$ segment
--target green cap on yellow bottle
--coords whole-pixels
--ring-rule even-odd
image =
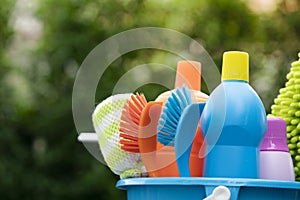
[[[240,80],[244,81],[249,82],[249,57],[248,53],[239,51],[228,51],[223,54],[222,74],[222,81],[227,80]]]

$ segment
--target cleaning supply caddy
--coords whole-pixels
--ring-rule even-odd
[[[300,183],[294,181],[293,165],[286,143],[286,126],[283,120],[276,118],[267,118],[263,104],[256,92],[249,84],[249,56],[247,52],[230,51],[223,54],[222,81],[209,96],[207,101],[189,101],[192,97],[186,88],[182,86],[183,93],[175,90],[163,95],[158,99],[165,99],[172,95],[168,101],[149,102],[139,110],[139,116],[134,120],[143,122],[135,124],[134,139],[134,152],[122,152],[120,146],[116,147],[120,155],[126,158],[130,156],[137,159],[133,162],[129,162],[130,166],[117,163],[122,167],[116,174],[124,172],[141,175],[145,174],[146,169],[150,178],[128,178],[118,181],[117,188],[127,190],[127,200],[147,200],[168,199],[179,200],[183,199],[224,200],[300,200]],[[162,168],[156,169],[162,161],[163,156],[157,156],[156,140],[157,130],[160,130],[159,137],[162,142],[167,139],[166,145],[171,145],[176,155],[172,155],[172,168]],[[196,155],[195,148],[191,148],[201,133],[203,140],[202,148],[197,145],[199,166],[190,163],[195,159],[190,155]],[[117,164],[109,162],[108,156],[104,154],[109,167],[115,171]],[[192,82],[198,88],[200,77],[196,75]],[[169,177],[174,176],[173,170],[177,173],[177,166],[180,177]],[[176,105],[181,108],[180,112],[175,109],[169,106]],[[118,112],[116,120],[120,121],[122,112]],[[198,176],[203,174],[203,177],[190,177],[194,174]],[[103,119],[105,112],[100,112]],[[161,121],[159,121],[159,116],[162,111]],[[100,141],[103,151],[104,143]],[[139,163],[141,158],[145,165]],[[126,100],[122,100],[122,107]],[[151,146],[146,143],[151,141]],[[166,173],[168,177],[162,177]],[[152,105],[156,108],[151,110]],[[171,99],[175,101],[170,104]],[[173,115],[177,116],[176,121]],[[131,171],[126,170],[131,167]],[[132,147],[131,143],[127,146]]]

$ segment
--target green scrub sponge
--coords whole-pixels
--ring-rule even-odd
[[[298,53],[299,59],[291,64],[291,69],[287,76],[288,81],[286,82],[285,87],[279,90],[279,94],[274,100],[274,105],[271,106],[271,112],[270,116],[275,116],[283,118],[286,122],[287,126],[287,139],[288,145],[293,161],[296,179],[298,181],[300,181],[300,53]]]

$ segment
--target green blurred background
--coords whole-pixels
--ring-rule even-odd
[[[113,35],[132,28],[149,26],[170,28],[181,32],[193,38],[203,45],[220,68],[222,53],[227,50],[242,50],[250,53],[250,82],[262,99],[268,113],[279,88],[283,87],[291,62],[298,59],[297,54],[300,49],[300,23],[299,0],[242,0],[238,1],[216,0],[192,0],[188,1],[168,0],[70,0],[63,1],[55,0],[1,0],[0,5],[0,143],[0,199],[126,199],[126,192],[114,188],[118,177],[88,153],[84,146],[77,141],[77,134],[72,116],[72,90],[76,73],[84,59],[96,45]],[[142,50],[124,55],[113,63],[100,81],[101,91],[97,91],[95,104],[111,95],[115,82],[132,66],[152,62],[166,64],[175,67],[176,63],[174,56],[161,51],[149,50]],[[147,85],[141,88],[150,101],[166,88],[155,85]]]

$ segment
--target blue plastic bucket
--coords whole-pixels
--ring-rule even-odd
[[[222,178],[206,178],[202,177],[196,178],[177,178],[135,178],[119,180],[117,183],[116,188],[127,190],[127,200],[180,200],[184,199],[189,200],[200,200],[205,198],[210,195],[217,186],[225,186],[230,190],[231,196],[230,200],[300,200],[300,182],[276,181],[271,180],[253,179]]]

